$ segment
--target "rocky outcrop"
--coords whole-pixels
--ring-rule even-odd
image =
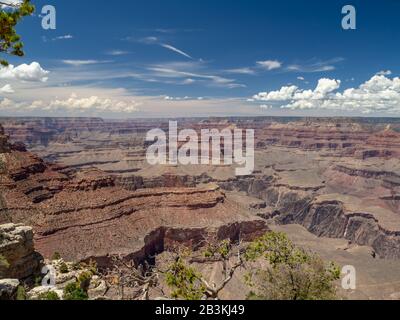
[[[36,274],[40,271],[40,264],[43,258],[34,250],[33,235],[33,228],[20,225],[10,224],[0,225],[0,255],[5,259],[7,266],[4,268],[2,276],[4,278],[11,278],[24,279]]]
[[[89,193],[71,192],[67,195],[64,191],[47,202],[53,213],[45,217],[36,228],[36,244],[39,251],[49,258],[56,250],[65,258],[72,261],[92,258],[101,261],[110,254],[119,254],[130,256],[138,261],[170,247],[173,243],[194,244],[210,234],[219,234],[224,235],[228,238],[234,238],[241,234],[245,238],[249,238],[255,235],[259,235],[266,230],[265,223],[260,219],[253,216],[241,209],[238,205],[227,200],[224,194],[217,187],[197,188],[173,188],[143,189],[132,192],[114,187],[95,190]],[[62,204],[61,199],[72,199],[76,202]]]
[[[93,169],[79,172],[74,176],[74,178],[66,182],[64,189],[72,191],[92,191],[103,188],[109,187],[113,187],[115,184],[115,177],[112,176],[100,171],[100,170]]]
[[[274,217],[280,224],[300,224],[319,237],[340,238],[346,239],[355,244],[369,246],[373,248],[378,256],[382,258],[393,259],[400,259],[400,231],[389,230],[382,226],[382,222],[377,219],[372,213],[351,211],[340,201],[318,201],[318,199],[304,193],[302,194],[287,190],[280,190],[272,187],[269,190],[266,201],[271,207],[275,209],[274,215],[265,217],[268,218]]]
[[[0,126],[0,154],[10,152],[11,148],[11,144],[9,142],[8,136],[6,136],[4,130],[2,126]]]
[[[395,178],[399,179],[400,177],[400,176],[391,171],[367,169],[363,168],[351,167],[342,165],[338,165],[333,169],[339,172],[344,173],[350,176],[357,176],[367,178]]]
[[[16,298],[17,290],[20,284],[20,282],[16,279],[0,279],[0,301],[14,300]]]
[[[384,229],[375,218],[371,214],[359,212],[346,212],[341,202],[333,202],[327,202],[315,203],[301,212],[287,215],[279,218],[284,223],[290,222],[301,224],[314,234],[323,237],[342,238],[347,239],[354,243],[361,245],[371,246],[381,258],[400,259],[400,232],[394,232]]]

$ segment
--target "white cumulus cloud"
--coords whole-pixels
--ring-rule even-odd
[[[261,101],[283,101],[292,99],[293,96],[296,91],[297,93],[298,87],[296,86],[285,86],[280,89],[280,90],[276,91],[266,92],[261,92],[254,96],[253,97],[254,100]]]
[[[102,98],[97,96],[81,97],[75,94],[71,94],[69,98],[63,99],[56,99],[48,101],[38,100],[30,102],[18,102],[5,98],[0,101],[0,110],[23,111],[36,111],[59,112],[76,112],[80,113],[89,112],[96,112],[100,113],[104,112],[127,113],[133,113],[138,111],[138,107],[142,104],[132,99],[128,99],[124,100],[120,99],[116,99]]]
[[[0,67],[0,79],[9,80],[19,80],[26,81],[47,82],[48,78],[49,71],[43,69],[38,62],[32,62],[30,65],[26,64],[22,64],[16,67],[14,65],[10,65],[6,67]]]
[[[253,97],[254,101],[272,102],[279,103],[281,108],[296,109],[310,109],[352,111],[359,112],[366,114],[375,113],[396,114],[400,114],[400,77],[389,78],[384,75],[376,75],[356,88],[348,88],[341,92],[340,91],[341,80],[329,79],[324,78],[319,80],[315,90],[303,90],[295,86],[287,87],[282,87],[280,90],[268,92],[261,92]]]
[[[80,98],[75,94],[71,94],[70,98],[63,100],[54,100],[50,102],[50,107],[59,108],[66,108],[64,109],[83,111],[91,109],[92,110],[102,111],[121,112],[125,112],[129,113],[138,111],[137,107],[141,105],[133,100],[129,101],[118,100],[108,99],[101,98],[97,96],[93,96],[86,98]]]

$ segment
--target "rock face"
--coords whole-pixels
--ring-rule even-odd
[[[256,133],[255,169],[252,175],[237,178],[231,166],[151,166],[147,164],[145,134],[151,129],[160,128],[168,132],[168,121],[155,119],[118,121],[86,118],[50,119],[0,119],[13,142],[0,129],[0,223],[23,223],[33,227],[37,249],[47,258],[56,251],[69,261],[96,259],[100,266],[107,266],[110,254],[119,254],[138,262],[182,244],[193,247],[201,245],[207,237],[222,239],[251,239],[266,231],[266,223],[271,228],[282,228],[300,238],[305,235],[305,245],[312,238],[316,248],[321,247],[328,252],[327,259],[338,259],[344,266],[358,261],[357,270],[368,269],[367,275],[359,278],[371,280],[366,287],[380,294],[382,290],[378,282],[390,289],[383,296],[390,296],[394,287],[398,293],[398,262],[375,258],[400,259],[400,119],[319,119],[273,118],[179,119],[179,128],[196,130],[216,128],[220,130],[227,128],[254,129]],[[376,277],[377,270],[383,270],[381,279]],[[386,279],[386,270],[391,270],[391,277]],[[360,250],[366,254],[360,261]]]
[[[96,169],[76,171],[49,164],[28,152],[11,149],[1,155],[3,171],[0,175],[0,192],[2,200],[0,204],[0,223],[23,223],[32,226],[35,233],[35,247],[44,257],[49,258],[56,252],[69,261],[77,261],[95,259],[100,263],[106,264],[109,254],[120,254],[140,262],[150,256],[173,247],[178,244],[185,244],[193,247],[201,245],[208,236],[216,236],[220,239],[251,239],[266,231],[266,226],[263,220],[247,212],[238,204],[228,199],[216,184],[208,184],[201,187],[188,187],[185,182],[174,188],[178,180],[168,176],[157,182],[140,185],[140,189],[127,187],[123,181],[115,176]],[[32,229],[26,232],[27,245],[32,243]],[[21,232],[22,227],[18,227],[13,231],[9,225],[10,232]],[[29,252],[21,252],[21,256]],[[160,181],[165,181],[164,187]]]
[[[2,175],[3,197],[0,221],[24,222],[34,226],[39,247],[48,255],[57,248],[51,244],[64,243],[64,238],[77,244],[76,248],[65,249],[69,259],[77,255],[78,247],[86,248],[84,237],[78,234],[84,229],[96,248],[104,248],[99,236],[110,246],[121,248],[121,252],[134,255],[134,252],[155,251],[169,246],[179,238],[183,243],[189,239],[199,239],[213,227],[217,233],[237,234],[234,228],[246,229],[242,221],[251,221],[251,228],[258,224],[247,216],[251,212],[267,219],[274,218],[278,223],[299,223],[317,235],[344,238],[358,244],[372,246],[379,256],[389,258],[400,258],[398,238],[400,234],[400,166],[399,121],[395,119],[276,119],[268,118],[246,119],[183,119],[178,122],[181,128],[191,128],[198,131],[204,128],[248,128],[256,130],[256,168],[253,175],[237,178],[225,167],[149,167],[145,161],[146,144],[143,137],[150,128],[161,128],[167,130],[168,122],[159,120],[135,120],[117,121],[83,118],[79,119],[43,119],[3,120],[7,132],[13,135],[13,141],[21,140],[46,160],[55,160],[60,166],[49,165],[31,154],[5,140],[3,157],[7,174]],[[261,200],[245,210],[224,193],[242,193]],[[88,244],[84,256],[95,256],[101,249],[91,251]],[[125,247],[130,240],[139,246],[133,252]],[[132,228],[120,225],[121,221],[127,222]],[[114,235],[109,226],[118,230]],[[221,188],[209,188],[212,183]],[[121,233],[130,235],[122,238]]]
[[[34,251],[33,236],[33,228],[20,225],[10,224],[0,225],[0,255],[4,257],[7,263],[8,267],[4,268],[2,278],[9,278],[24,279],[36,274],[40,271],[41,255]]]
[[[386,158],[399,156],[400,146],[398,142],[400,134],[390,129],[379,124],[372,126],[368,124],[353,121],[350,119],[313,119],[311,120],[303,120],[287,123],[274,123],[259,131],[257,138],[260,146],[274,145],[305,150],[317,150],[334,151],[336,155],[345,156],[352,156],[363,159],[378,157]]]
[[[305,227],[311,232],[319,237],[340,238],[346,239],[356,244],[372,247],[377,255],[383,258],[392,259],[400,259],[400,232],[385,229],[381,222],[370,213],[356,212],[349,211],[344,203],[335,200],[327,201],[319,201],[315,199],[310,202],[310,199],[297,199],[298,206],[297,210],[288,211],[283,208],[278,219],[282,224],[299,224]]]
[[[14,300],[17,292],[17,289],[20,284],[19,280],[13,279],[0,279],[0,301]]]
[[[188,188],[176,189],[171,188],[147,189],[130,192],[121,188],[110,187],[91,191],[82,192],[76,191],[70,191],[62,192],[46,202],[46,207],[50,209],[49,213],[40,220],[40,225],[36,225],[36,245],[38,249],[44,256],[49,257],[56,251],[60,252],[63,257],[69,260],[84,260],[90,258],[94,258],[100,261],[106,258],[110,254],[122,254],[130,257],[137,261],[143,260],[148,256],[167,250],[177,244],[186,244],[194,247],[199,244],[209,235],[216,234],[222,239],[230,238],[235,239],[239,237],[248,238],[257,236],[266,228],[263,221],[241,210],[239,206],[228,201],[223,193],[217,188],[192,189]]]

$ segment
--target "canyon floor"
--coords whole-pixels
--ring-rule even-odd
[[[339,292],[346,299],[394,299],[400,296],[400,121],[393,119],[304,119],[274,118],[182,119],[178,121],[181,129],[225,128],[256,129],[255,169],[252,175],[239,177],[232,166],[179,165],[151,166],[146,161],[146,133],[155,127],[168,131],[168,120],[133,120],[115,121],[92,118],[3,118],[0,122],[9,138],[1,134],[1,140],[0,223],[23,223],[34,227],[35,248],[46,258],[58,251],[69,261],[94,258],[106,265],[108,254],[120,254],[138,261],[164,252],[178,244],[195,246],[207,237],[251,240],[269,229],[283,231],[297,244],[320,254],[324,259],[335,261],[342,266],[353,265],[357,272],[357,290]],[[225,298],[244,298],[240,281],[232,281],[223,293]]]

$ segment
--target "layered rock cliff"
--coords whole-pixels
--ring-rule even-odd
[[[35,233],[35,242],[37,250],[47,258],[57,251],[68,261],[95,259],[106,264],[109,254],[121,254],[139,261],[181,243],[194,247],[204,244],[204,240],[209,236],[225,239],[252,239],[266,230],[266,226],[263,220],[248,213],[238,204],[228,199],[218,186],[210,184],[199,187],[190,187],[183,182],[179,187],[173,178],[163,177],[165,183],[156,182],[152,183],[148,182],[145,188],[139,189],[127,187],[122,179],[98,170],[71,171],[59,166],[51,165],[28,152],[4,147],[1,154],[2,170],[0,177],[0,223],[24,223],[32,226]],[[7,137],[2,136],[4,143],[8,144]]]

